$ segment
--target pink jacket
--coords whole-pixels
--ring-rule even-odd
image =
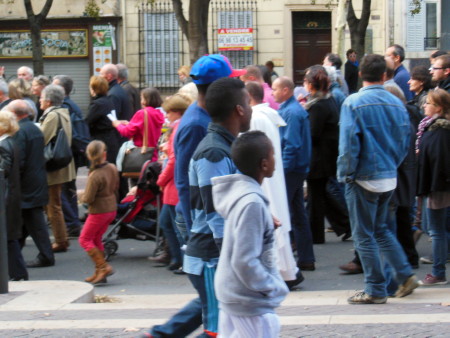
[[[272,94],[272,90],[268,84],[264,82],[263,84],[264,94],[263,102],[265,103],[269,103],[269,105],[272,109],[277,110],[279,109],[279,105],[275,100]]]
[[[169,138],[167,149],[168,156],[168,160],[166,166],[161,173],[158,179],[157,184],[164,189],[163,192],[163,204],[174,205],[178,204],[178,193],[175,185],[174,176],[175,161],[174,146],[174,139],[180,120],[176,120],[172,125],[173,130]]]
[[[138,111],[134,114],[131,120],[128,125],[121,124],[116,127],[121,136],[133,139],[134,144],[138,147],[143,147],[144,123],[144,112],[146,111],[148,115],[148,142],[147,146],[155,148],[155,150],[153,154],[152,161],[156,161],[158,157],[157,143],[159,138],[161,134],[161,129],[164,122],[164,118],[163,113],[159,110],[152,107],[147,107]]]

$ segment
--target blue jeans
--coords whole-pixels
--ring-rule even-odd
[[[409,276],[413,275],[411,267],[407,260],[402,248],[391,231],[387,227],[388,205],[394,191],[382,193],[376,193],[365,190],[356,183],[348,183],[346,187],[345,195],[348,206],[353,239],[355,248],[359,254],[365,277],[365,291],[368,295],[376,297],[383,297],[387,296],[386,283],[380,256],[380,251],[385,259],[396,272],[396,279],[399,284],[403,284]]]
[[[432,246],[433,260],[432,275],[441,278],[446,278],[446,268],[445,266],[448,254],[448,250],[447,225],[447,208],[437,209],[429,209],[427,208],[429,232],[432,239]]]
[[[286,186],[293,233],[296,244],[298,256],[298,260],[297,264],[304,263],[311,263],[315,262],[313,247],[312,234],[305,207],[303,193],[303,183],[307,176],[307,173],[299,173],[291,172],[289,173],[285,173]]]
[[[171,205],[164,204],[162,207],[161,212],[159,216],[160,224],[161,228],[168,243],[169,249],[172,259],[172,263],[182,264],[182,256],[180,247],[181,247],[179,242],[174,228],[176,227],[175,222],[175,206]]]
[[[186,305],[179,311],[170,319],[165,323],[161,325],[156,325],[149,331],[153,336],[157,338],[165,338],[172,337],[170,338],[186,337],[197,329],[202,323],[202,304],[200,298],[195,298]]]

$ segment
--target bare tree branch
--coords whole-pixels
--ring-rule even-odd
[[[27,18],[29,19],[35,16],[32,6],[31,0],[24,0],[25,9],[26,9]]]
[[[350,0],[349,3],[347,18],[347,21],[349,25],[354,25],[358,24],[358,20],[359,21],[356,16],[355,13],[352,2],[352,0]]]
[[[362,10],[361,17],[359,21],[359,29],[365,33],[366,30],[369,22],[371,11],[371,0],[363,0],[363,5]]]
[[[43,7],[41,11],[38,16],[39,16],[40,19],[43,20],[46,18],[52,6],[53,2],[53,0],[46,0],[46,2]]]
[[[183,34],[188,38],[189,38],[188,26],[188,22],[184,16],[183,13],[183,6],[181,0],[172,0],[174,10],[176,17],[181,29]]]

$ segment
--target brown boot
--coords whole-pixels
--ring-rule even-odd
[[[88,253],[95,264],[96,266],[96,274],[95,278],[91,281],[92,284],[105,283],[106,281],[106,277],[112,275],[114,272],[113,268],[105,261],[104,255],[102,251],[97,248],[95,248],[88,251]]]
[[[95,270],[92,276],[85,278],[85,281],[91,283],[96,278],[98,271],[99,266],[95,265]],[[92,253],[96,251],[90,250],[88,252],[89,256],[92,256]],[[101,251],[100,252],[104,259],[104,253],[105,252]],[[95,264],[95,261],[94,262]]]

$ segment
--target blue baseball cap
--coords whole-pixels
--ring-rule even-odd
[[[205,84],[209,84],[220,78],[225,77],[238,77],[247,73],[246,69],[233,69],[231,64],[229,60],[226,56],[219,54],[211,54],[209,55],[205,55],[199,58],[194,64],[191,69],[190,75],[194,83],[200,85]]]

